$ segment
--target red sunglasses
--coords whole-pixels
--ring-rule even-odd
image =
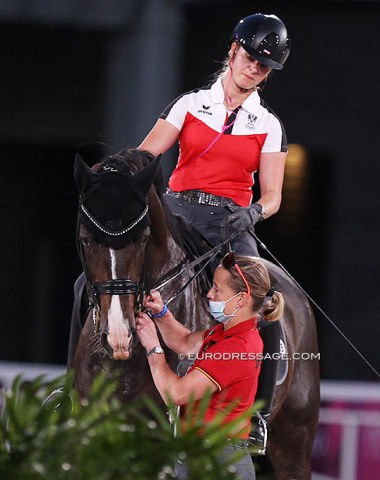
[[[223,258],[221,263],[224,268],[228,270],[234,267],[237,271],[243,280],[246,286],[248,295],[252,294],[251,293],[251,290],[249,285],[242,271],[239,266],[236,262],[235,256],[235,252],[231,251],[230,250]]]

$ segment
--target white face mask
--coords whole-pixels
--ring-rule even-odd
[[[241,291],[226,301],[215,301],[209,300],[209,309],[210,313],[216,321],[220,322],[221,323],[227,323],[230,319],[236,315],[236,313],[240,307],[237,307],[235,311],[231,314],[225,314],[224,310],[226,303],[227,303],[234,298],[239,295],[240,295]]]

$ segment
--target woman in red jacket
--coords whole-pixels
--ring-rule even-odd
[[[197,403],[207,392],[213,393],[204,417],[205,422],[212,420],[214,416],[233,404],[233,408],[224,419],[227,423],[240,417],[252,407],[255,399],[263,345],[257,329],[257,321],[263,318],[268,321],[278,320],[283,312],[284,301],[281,293],[274,291],[271,287],[268,273],[261,259],[256,257],[236,256],[233,252],[229,252],[215,271],[213,285],[208,294],[210,313],[218,323],[216,327],[203,331],[192,332],[176,320],[163,302],[159,293],[153,290],[145,300],[145,305],[150,311],[166,345],[176,353],[194,360],[186,375],[179,377],[170,369],[159,341],[154,323],[146,313],[140,313],[137,324],[137,331],[142,344],[146,350],[153,379],[158,390],[165,402],[172,402],[185,408],[190,399],[195,400],[194,415],[196,417]],[[227,461],[234,453],[236,448],[243,449],[244,456],[234,464],[241,479],[255,479],[255,474],[248,446],[248,439],[251,427],[249,418],[242,421],[226,443],[222,453],[221,462]],[[186,466],[179,466],[179,478],[187,478]]]

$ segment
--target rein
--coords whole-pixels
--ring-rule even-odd
[[[165,275],[164,280],[161,280],[160,283],[153,286],[154,290],[159,290],[165,286],[166,284],[175,279],[185,271],[189,271],[204,261],[207,260],[201,268],[194,274],[190,278],[170,299],[165,302],[166,305],[168,305],[180,295],[192,281],[196,279],[204,270],[211,261],[214,260],[223,247],[230,243],[234,238],[240,234],[240,232],[235,232],[222,242],[215,247],[210,250],[191,262],[185,262],[176,267],[171,270]]]

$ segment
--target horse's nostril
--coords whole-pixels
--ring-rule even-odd
[[[132,353],[128,351],[126,352],[117,352],[113,354],[113,359],[116,360],[129,360],[132,355]]]

